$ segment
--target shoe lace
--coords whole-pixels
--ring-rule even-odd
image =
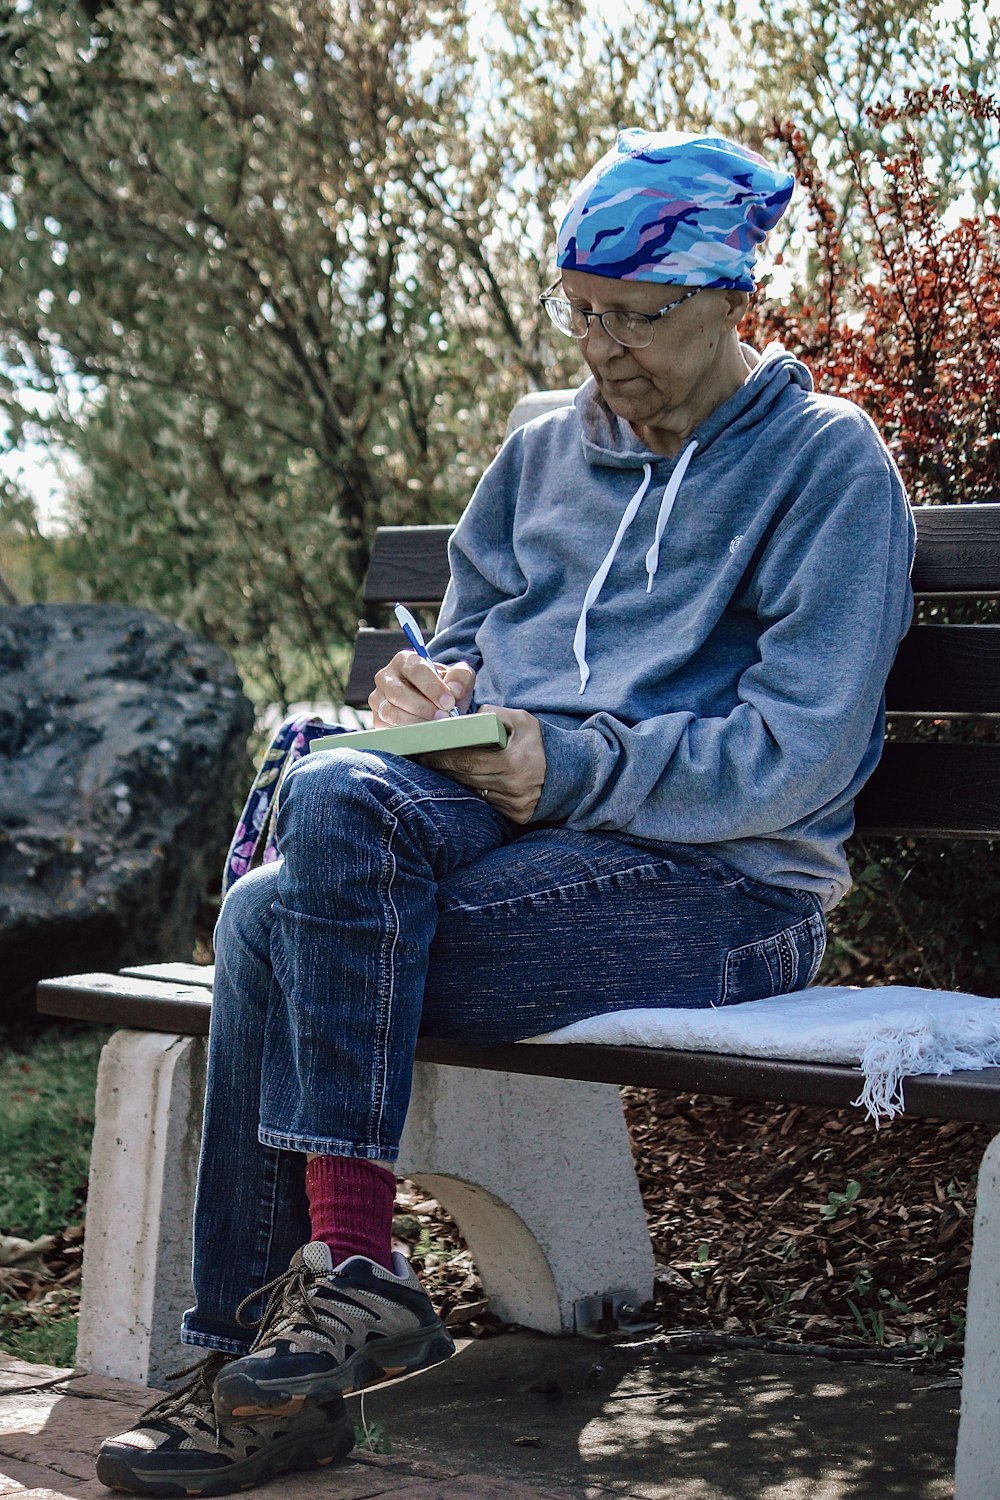
[[[323,1327],[313,1309],[308,1296],[309,1289],[319,1278],[318,1273],[311,1271],[305,1264],[292,1264],[288,1269],[243,1299],[236,1311],[236,1320],[241,1326],[258,1329],[251,1350],[257,1349],[279,1321],[293,1311],[297,1317],[301,1317],[318,1332],[323,1333]],[[270,1293],[268,1302],[262,1315],[255,1319],[244,1317],[244,1310],[252,1301]]]
[[[230,1357],[214,1351],[198,1361],[166,1375],[166,1381],[173,1382],[191,1376],[186,1384],[175,1391],[166,1393],[143,1414],[143,1419],[168,1417],[180,1414],[188,1404],[211,1408],[214,1380],[219,1371]]]

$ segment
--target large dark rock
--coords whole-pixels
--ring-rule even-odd
[[[253,712],[226,653],[147,611],[124,606],[80,604],[0,609],[0,1018],[27,1018],[33,1010],[35,984],[41,977],[191,956],[197,912],[207,887],[217,886]]]

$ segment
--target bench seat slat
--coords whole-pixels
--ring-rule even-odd
[[[200,989],[211,989],[214,976],[214,966],[189,962],[166,961],[161,963],[126,967],[118,971],[119,978],[136,978],[144,980],[165,981],[170,984],[178,984],[184,987],[193,986]]]
[[[206,987],[99,973],[42,980],[37,987],[37,1007],[40,1013],[99,1023],[187,1035],[208,1035],[212,993]]]
[[[920,595],[1000,597],[1000,502],[973,505],[921,506],[914,509],[917,533],[917,551],[913,574],[914,589]],[[448,582],[447,542],[453,528],[450,524],[424,527],[383,527],[376,533],[364,590],[366,604],[392,604],[397,598],[414,605],[438,605]]]
[[[416,1054],[423,1061],[525,1074],[657,1088],[679,1093],[706,1093],[744,1099],[835,1107],[849,1106],[861,1092],[861,1070],[842,1066],[651,1048],[589,1045],[470,1048],[448,1041],[421,1039]],[[211,994],[204,984],[188,985],[124,975],[90,974],[43,981],[38,988],[39,1010],[44,1014],[185,1035],[208,1035]],[[929,1075],[911,1078],[905,1083],[906,1114],[1000,1124],[1000,1067],[936,1078]],[[157,966],[145,966],[144,972],[157,973]]]
[[[486,1049],[463,1048],[454,1043],[423,1039],[416,1053],[421,1060],[543,1076],[553,1076],[661,1089],[676,1093],[704,1093],[749,1100],[840,1107],[852,1105],[862,1090],[861,1069],[834,1065],[652,1048],[587,1045],[517,1045]],[[1000,1067],[941,1076],[921,1075],[905,1080],[905,1114],[1000,1124]]]

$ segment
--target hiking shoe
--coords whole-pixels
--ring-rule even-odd
[[[229,1363],[215,1382],[215,1409],[221,1422],[296,1413],[306,1403],[359,1391],[377,1383],[432,1366],[454,1353],[454,1344],[405,1258],[394,1252],[392,1272],[363,1256],[352,1256],[334,1268],[329,1246],[316,1240],[295,1253],[288,1271],[261,1290],[273,1292],[250,1353]]]
[[[194,1378],[176,1392],[163,1397],[143,1414],[133,1428],[101,1444],[96,1466],[97,1478],[111,1489],[156,1496],[217,1496],[262,1483],[285,1471],[311,1469],[346,1456],[354,1446],[353,1424],[341,1399],[336,1398],[321,1406],[311,1405],[290,1417],[270,1417],[261,1421],[218,1424],[213,1407],[213,1384],[219,1370],[230,1361],[227,1355],[214,1354],[171,1380],[193,1372]]]

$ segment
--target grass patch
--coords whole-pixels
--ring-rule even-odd
[[[4,1353],[30,1363],[60,1366],[73,1366],[75,1362],[79,1300],[79,1287],[69,1288],[55,1288],[34,1301],[24,1302],[0,1293],[0,1348]]]
[[[94,1120],[94,1100],[98,1059],[106,1031],[47,1034],[4,1047],[0,1060],[0,1139],[5,1143],[0,1165],[0,1231],[30,1239],[57,1231],[78,1220],[85,1206],[89,1157]]]
[[[58,1028],[33,1036],[4,1037],[0,1046],[0,1233],[30,1240],[61,1232],[81,1221],[85,1210],[89,1157],[94,1119],[94,1097],[99,1053],[108,1033],[105,1028]],[[73,1363],[79,1288],[59,1285],[46,1288],[43,1283],[26,1297],[0,1285],[0,1350],[28,1361],[62,1365]]]

